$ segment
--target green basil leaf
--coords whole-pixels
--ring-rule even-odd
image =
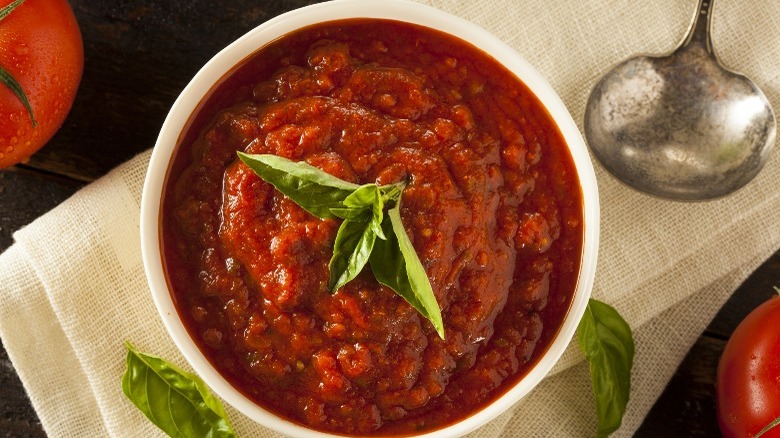
[[[208,388],[198,376],[184,371],[160,358],[138,352],[130,343],[126,341],[127,353],[127,368],[122,379],[122,389],[125,394],[149,420],[171,437],[236,437],[235,433],[232,429],[220,401],[211,394]]]
[[[382,223],[384,219],[384,214],[382,209],[377,209],[375,208],[372,213],[372,218],[369,224],[373,232],[379,239],[383,240],[387,240],[387,238],[382,227]]]
[[[600,301],[590,299],[577,331],[578,342],[588,361],[598,417],[597,437],[607,436],[619,428],[629,399],[631,374],[635,350],[635,346],[630,327],[614,308]]]
[[[385,204],[381,192],[377,187],[372,205],[372,219],[369,225],[370,225],[376,236],[382,240],[386,240],[387,238],[382,228],[382,223],[384,219],[384,210]]]
[[[376,236],[383,240],[387,240],[381,225],[384,216],[383,211],[375,209],[369,210],[366,208],[353,208],[345,207],[343,208],[331,208],[330,210],[333,215],[340,218],[356,222],[367,223]]]
[[[0,9],[0,20],[2,20],[12,12],[13,10],[24,2],[24,0],[17,0]]]
[[[21,102],[28,112],[33,127],[37,127],[37,123],[35,120],[32,108],[22,87],[10,73],[1,66],[0,67],[0,82],[12,91]]]
[[[353,279],[359,274],[368,261],[376,240],[376,235],[368,223],[344,220],[339,229],[335,241],[333,255],[329,264],[330,275],[329,290],[333,293]]]
[[[310,213],[321,218],[331,218],[335,217],[329,208],[339,208],[344,206],[343,201],[361,186],[340,179],[304,162],[295,162],[279,156],[264,154],[246,154],[238,151],[239,158],[264,180],[271,184],[278,190]]]
[[[379,187],[375,184],[367,184],[362,186],[361,186],[344,199],[343,203],[345,207],[358,208],[372,207],[378,198],[381,202]]]
[[[373,220],[369,223],[375,235],[383,240],[387,239],[383,232],[381,225],[383,218],[384,202],[382,193],[380,187],[375,184],[367,184],[359,188],[346,198],[343,203],[349,208],[371,208],[373,215]]]
[[[365,223],[369,221],[372,215],[372,213],[366,208],[334,207],[329,209],[332,214],[337,217],[342,219]]]
[[[382,227],[387,240],[376,240],[370,259],[370,265],[377,280],[382,284],[392,289],[432,323],[440,337],[444,340],[444,329],[440,310],[427,275],[403,226],[400,215],[400,197],[395,206],[387,212],[387,216],[382,223]]]
[[[771,422],[755,435],[753,438],[759,438],[770,430],[779,425],[780,425],[780,417],[777,418]]]

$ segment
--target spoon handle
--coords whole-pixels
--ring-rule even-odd
[[[712,47],[710,34],[712,22],[712,12],[714,0],[698,0],[698,5],[692,18],[691,23],[685,37],[680,45],[680,48],[685,48],[691,45],[697,45],[706,49],[706,52],[714,56],[714,52]]]

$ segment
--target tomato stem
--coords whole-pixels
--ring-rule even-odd
[[[0,9],[0,20],[4,19],[6,16],[10,14],[13,10],[24,2],[24,0],[17,0]]]
[[[758,438],[770,430],[779,425],[780,425],[780,417],[777,418],[771,422],[754,436],[754,438]],[[777,287],[774,288],[777,290]]]
[[[10,89],[17,97],[25,107],[29,114],[31,122],[33,127],[38,127],[34,117],[33,111],[25,94],[23,89],[16,79],[4,68],[0,65],[0,82]],[[0,20],[2,20],[10,14],[13,10],[24,2],[24,0],[17,0],[0,9]]]
[[[0,81],[12,91],[22,103],[28,111],[33,127],[38,127],[34,117],[33,111],[25,94],[21,86],[10,73],[0,66]]]

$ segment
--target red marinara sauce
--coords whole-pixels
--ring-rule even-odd
[[[347,20],[318,24],[292,33],[260,49],[212,90],[183,134],[167,178],[161,221],[164,263],[175,304],[192,337],[214,366],[240,391],[266,409],[311,428],[346,435],[402,435],[434,430],[459,421],[494,400],[525,375],[549,346],[569,308],[576,285],[582,250],[582,195],[571,156],[552,118],[526,86],[488,55],[452,36],[411,24],[379,20]],[[369,269],[334,294],[328,292],[328,266],[339,221],[312,217],[237,160],[236,151],[274,154],[309,163],[343,179],[359,184],[410,181],[403,194],[401,218],[427,273],[442,310],[446,340],[441,340],[430,323],[393,291],[378,284]]]

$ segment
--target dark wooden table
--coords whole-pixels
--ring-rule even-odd
[[[152,147],[165,116],[176,97],[196,71],[221,48],[258,24],[283,12],[316,2],[312,0],[281,0],[216,2],[208,0],[150,2],[139,0],[70,0],[82,31],[85,49],[85,69],[80,89],[71,113],[60,131],[29,163],[0,171],[0,252],[11,245],[13,232],[58,204],[80,188],[141,151]],[[727,339],[738,323],[750,310],[769,297],[780,272],[780,255],[779,251],[751,276],[734,295],[699,339],[638,432],[638,436],[718,436],[714,397],[714,378],[718,359]],[[0,436],[45,436],[42,428],[4,349],[0,348]]]

